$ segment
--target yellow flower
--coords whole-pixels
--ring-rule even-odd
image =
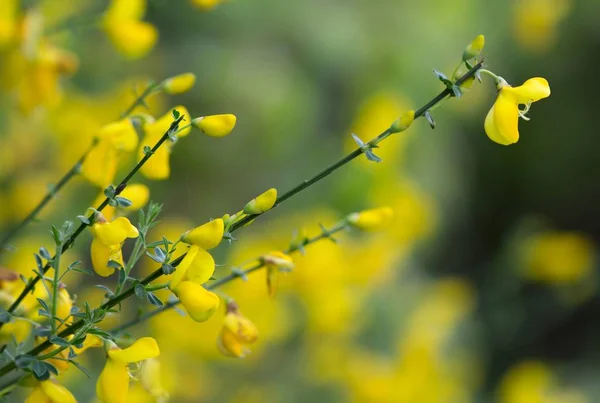
[[[225,0],[191,0],[192,4],[205,11],[211,10],[223,2]]]
[[[17,17],[19,1],[17,0],[5,0],[0,2],[0,48],[13,41],[17,33]]]
[[[64,286],[59,289],[58,298],[58,303],[57,307],[56,316],[64,321],[64,325],[57,321],[57,326],[60,331],[62,326],[67,326],[72,322],[72,318],[70,317],[71,311],[72,306],[73,308],[73,302],[66,288]]]
[[[195,83],[196,79],[195,74],[191,73],[184,73],[167,79],[162,82],[162,87],[166,93],[171,94],[177,94],[186,92],[192,88]]]
[[[223,237],[224,231],[224,223],[223,219],[219,218],[214,220],[213,220],[184,233],[181,237],[182,241],[189,244],[198,246],[203,249],[208,250],[214,248],[219,245]]]
[[[158,38],[158,30],[151,24],[140,20],[145,16],[146,6],[146,0],[112,0],[110,5],[105,14],[102,23],[103,27],[109,38],[117,50],[126,57],[133,59],[137,59],[145,56],[154,46]]]
[[[245,214],[261,214],[271,209],[275,204],[277,200],[277,191],[275,188],[271,188],[247,203],[243,210]]]
[[[393,216],[393,210],[389,207],[382,207],[374,209],[366,210],[348,215],[347,219],[348,223],[357,228],[368,231],[377,230],[390,223]]]
[[[251,352],[248,346],[256,341],[258,337],[258,331],[255,325],[248,319],[239,312],[239,308],[235,302],[231,301],[227,305],[227,311],[222,328],[217,341],[217,344],[221,352],[226,355],[242,358],[246,356]]]
[[[76,403],[77,401],[68,389],[53,380],[41,381],[33,390],[24,403]]]
[[[140,381],[144,389],[159,402],[167,401],[169,396],[168,391],[164,388],[161,373],[161,365],[158,359],[148,359],[142,367],[140,373]]]
[[[98,142],[94,148],[89,153],[83,163],[81,170],[82,175],[89,181],[95,185],[103,189],[112,183],[117,171],[119,159],[124,152],[130,152],[134,150],[138,142],[138,137],[132,122],[130,119],[123,119],[104,126],[97,132],[95,137]]]
[[[143,175],[149,179],[156,180],[163,180],[168,178],[170,174],[170,166],[169,164],[171,149],[170,150],[171,141],[167,139],[166,143],[161,145],[147,161],[140,170]],[[139,148],[138,157],[141,160],[144,156],[144,147],[147,146],[153,148],[166,132],[174,120],[170,111],[155,121],[146,122],[143,127],[144,133],[144,137]],[[183,115],[185,120],[189,121],[189,113],[185,107],[181,106],[173,108]],[[192,127],[188,127],[177,133],[178,138],[184,137],[190,133]],[[180,127],[184,124],[181,122]]]
[[[413,123],[415,115],[415,110],[408,110],[403,114],[394,122],[390,128],[391,132],[394,133],[405,131]]]
[[[232,114],[221,114],[219,115],[214,115],[196,118],[192,120],[192,124],[206,134],[213,137],[223,137],[229,134],[235,126],[236,122],[236,116]]]
[[[207,320],[215,311],[218,307],[220,302],[219,297],[215,294],[205,289],[202,285],[210,279],[214,273],[215,265],[214,261],[211,255],[199,246],[193,245],[188,251],[185,257],[178,266],[169,283],[169,288],[177,295],[185,309],[193,320],[200,322]]]
[[[121,249],[122,244],[126,238],[137,238],[139,233],[136,227],[132,225],[128,219],[124,217],[120,217],[111,222],[107,222],[103,217],[91,227],[94,237],[91,246],[91,258],[94,269],[97,274],[106,277],[114,273],[114,267],[108,267],[109,260],[117,262],[122,266],[124,265]]]
[[[154,338],[148,337],[137,339],[129,348],[121,349],[114,345],[108,352],[108,357],[104,368],[98,380],[96,387],[96,391],[99,399],[105,403],[125,403],[127,400],[130,374],[129,373],[128,364],[145,360],[157,357],[160,353],[158,346]]]
[[[132,202],[131,206],[126,207],[122,206],[114,207],[109,205],[101,212],[108,221],[112,220],[115,216],[117,209],[126,212],[136,211],[142,208],[148,203],[150,196],[150,191],[147,185],[140,184],[129,184],[120,194],[120,196],[125,198]],[[104,193],[101,193],[97,198],[93,205],[97,206],[104,201],[105,197]]]
[[[519,140],[518,123],[519,116],[527,119],[525,115],[529,109],[531,103],[550,96],[550,88],[546,79],[537,77],[527,80],[522,86],[516,87],[512,87],[500,78],[499,91],[496,101],[486,117],[485,124],[485,129],[486,133],[491,140],[502,145],[507,145],[515,143]],[[525,110],[519,110],[519,105],[526,105]]]
[[[485,43],[485,39],[483,35],[478,35],[465,49],[462,57],[465,62],[478,56],[482,52]]]
[[[525,275],[533,280],[549,284],[565,284],[576,283],[589,277],[593,273],[596,258],[594,245],[591,239],[583,234],[572,232],[548,231],[531,237],[524,243],[523,252]]]
[[[267,288],[269,296],[273,298],[277,292],[279,284],[279,272],[290,272],[295,266],[291,257],[280,251],[274,251],[265,255],[261,258],[266,267],[266,278]]]
[[[572,10],[574,2],[571,0],[521,0],[513,3],[513,15],[511,19],[514,31],[513,31],[518,43],[529,52],[542,53],[546,52],[553,48],[556,43],[557,38],[560,31],[559,25]]]

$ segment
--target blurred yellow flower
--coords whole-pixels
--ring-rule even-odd
[[[157,357],[160,353],[158,346],[154,338],[148,337],[143,337],[134,342],[129,348],[121,349],[114,345],[108,350],[108,357],[104,368],[97,382],[96,388],[96,392],[100,400],[105,403],[126,403],[128,394],[130,373],[129,375],[128,364],[145,360]]]
[[[203,249],[207,250],[212,249],[219,245],[224,235],[224,223],[223,219],[219,218],[210,221],[184,233],[181,237],[182,241],[189,244],[198,246]]]
[[[168,140],[158,148],[140,169],[141,172],[146,178],[154,180],[163,180],[168,178],[170,174],[170,167],[169,163],[171,150],[170,148],[171,142],[172,141]],[[153,148],[168,130],[174,120],[171,110],[157,120],[147,122],[143,125],[144,137],[140,145],[138,156],[140,160],[144,157],[144,147],[148,147]],[[186,120],[188,123],[191,119],[188,110],[183,106],[176,106],[174,109],[178,111],[185,119],[180,125],[181,128]],[[178,138],[184,137],[190,133],[192,127],[188,127],[176,133]]]
[[[415,110],[409,110],[404,113],[397,119],[394,122],[391,126],[390,129],[392,133],[396,133],[404,131],[413,123],[415,116]]]
[[[251,352],[248,346],[256,341],[258,337],[258,331],[255,325],[247,318],[240,313],[238,305],[234,301],[229,301],[227,305],[227,312],[224,319],[223,326],[219,335],[217,343],[220,350],[223,354],[234,357],[243,358]]]
[[[99,129],[95,136],[97,143],[91,150],[82,164],[81,173],[86,179],[103,190],[114,181],[118,166],[119,160],[123,153],[131,152],[136,148],[138,141],[138,137],[131,119],[126,118],[106,125]]]
[[[0,49],[14,40],[17,34],[18,23],[17,19],[19,0],[5,0],[0,3]]]
[[[595,246],[592,240],[584,234],[573,232],[549,231],[531,236],[523,243],[523,261],[524,275],[532,280],[550,284],[567,284],[579,282],[588,278],[594,271],[596,256]]]
[[[347,220],[349,224],[356,228],[367,231],[376,231],[389,224],[394,216],[394,211],[389,207],[382,207],[353,213],[347,216]]]
[[[114,273],[115,267],[109,267],[109,261],[118,262],[122,267],[124,264],[121,249],[121,247],[126,238],[136,238],[140,235],[136,227],[132,225],[128,219],[124,217],[120,217],[109,223],[103,217],[91,227],[94,237],[91,246],[91,258],[94,270],[101,276],[106,277]]]
[[[269,210],[273,207],[277,200],[277,191],[275,188],[271,188],[255,198],[246,204],[243,210],[245,214],[261,214]]]
[[[231,114],[221,114],[219,115],[213,115],[196,118],[192,120],[192,124],[196,127],[200,129],[203,133],[213,137],[223,137],[229,134],[235,126],[237,120],[235,115]]]
[[[556,44],[559,23],[568,15],[572,7],[572,0],[513,0],[513,20],[514,34],[518,43],[529,52],[542,53],[549,51]]]
[[[224,2],[224,0],[191,0],[192,4],[205,11],[211,10],[220,4]]]
[[[109,38],[117,50],[126,57],[132,59],[137,59],[146,56],[152,49],[156,43],[158,38],[158,31],[152,24],[142,21],[146,11],[147,0],[112,0],[103,18],[102,25]]]
[[[515,143],[519,140],[518,123],[518,118],[521,117],[527,119],[525,116],[531,104],[544,98],[550,96],[550,88],[546,79],[538,77],[527,80],[522,86],[512,87],[502,79],[498,87],[499,91],[496,101],[485,119],[485,129],[486,133],[491,140],[499,144],[506,145]],[[518,105],[526,105],[525,110],[520,110]]]
[[[76,403],[77,401],[68,389],[53,380],[46,380],[38,383],[25,401],[27,403]]]
[[[270,297],[274,297],[277,292],[279,284],[279,276],[280,272],[290,272],[295,266],[291,257],[280,251],[273,251],[261,257],[261,259],[266,267],[266,281],[268,293]]]
[[[114,219],[117,212],[124,213],[135,211],[141,209],[148,203],[150,196],[150,190],[147,185],[139,184],[128,184],[124,190],[118,195],[131,201],[131,206],[121,206],[115,207],[108,205],[103,209],[102,213],[107,221],[110,221]],[[99,205],[104,201],[106,197],[102,191],[98,196],[92,205],[95,207]]]
[[[177,94],[186,92],[190,90],[193,86],[195,84],[196,78],[195,74],[191,73],[184,73],[167,79],[162,82],[162,87],[165,92],[169,94]]]

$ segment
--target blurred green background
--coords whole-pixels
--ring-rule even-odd
[[[77,21],[106,9],[106,1],[24,1],[24,7],[40,7],[50,26],[67,19],[68,25],[49,39],[79,56],[79,68],[73,76],[60,78],[64,94],[58,105],[21,113],[5,75],[0,105],[0,230],[9,231],[44,192],[43,184],[54,182],[77,159],[98,126],[111,122],[128,104],[115,94],[130,91],[131,80],[160,79],[189,71],[198,77],[193,91],[173,97],[155,96],[149,112],[158,117],[176,105],[185,105],[193,116],[232,112],[238,119],[233,134],[218,140],[194,132],[174,146],[169,181],[139,180],[151,187],[151,199],[165,204],[160,231],[178,233],[214,217],[239,210],[250,199],[271,186],[282,192],[316,173],[354,148],[352,131],[365,141],[377,135],[407,108],[417,109],[443,89],[431,69],[452,73],[465,47],[477,34],[484,34],[486,67],[516,86],[537,75],[550,81],[552,96],[533,105],[529,122],[520,121],[521,141],[506,148],[487,139],[482,124],[495,96],[494,84],[486,77],[460,99],[450,99],[433,112],[437,125],[432,131],[424,119],[381,145],[382,163],[353,162],[240,231],[233,245],[222,245],[216,253],[218,278],[246,259],[288,245],[293,229],[304,228],[311,234],[351,212],[380,205],[393,206],[396,216],[391,226],[379,234],[342,234],[339,245],[322,242],[297,259],[295,271],[282,279],[281,291],[273,301],[265,294],[263,273],[224,289],[258,326],[261,337],[246,360],[219,357],[215,342],[222,315],[200,325],[173,313],[131,330],[134,335],[154,335],[160,343],[165,388],[173,401],[248,402],[592,402],[597,401],[600,326],[596,320],[600,311],[596,255],[600,224],[596,219],[600,196],[596,150],[600,144],[594,125],[600,83],[596,69],[600,39],[600,3],[595,0],[426,0],[418,2],[383,0],[228,1],[208,11],[182,0],[149,1],[145,20],[157,26],[160,41],[148,56],[133,62],[119,55],[101,30]],[[80,179],[71,185],[13,246],[30,245],[35,234],[44,236],[50,224],[74,218],[95,200],[98,190]],[[83,401],[93,401],[91,382],[72,369],[64,382]],[[102,295],[90,285],[115,281],[93,279],[72,287],[80,302]],[[14,253],[0,257],[0,265],[13,269],[33,265],[32,255]],[[156,401],[140,388],[133,388],[131,401]],[[97,375],[104,360],[94,351],[88,364]],[[90,236],[75,245],[85,263]],[[121,164],[123,174],[133,161]]]

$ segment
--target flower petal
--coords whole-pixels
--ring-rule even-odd
[[[189,244],[196,245],[206,250],[211,249],[219,245],[223,237],[224,231],[224,223],[222,219],[218,218],[195,228],[182,235],[182,241]]]
[[[103,277],[108,277],[114,273],[115,269],[107,266],[111,256],[113,253],[110,248],[106,246],[96,238],[93,238],[91,246],[91,255],[92,265],[95,272],[99,275]]]
[[[99,400],[105,403],[125,403],[127,400],[129,385],[129,374],[127,364],[126,362],[117,361],[109,358],[107,360],[104,368],[98,379],[96,386],[96,392]]]
[[[201,285],[205,283],[211,278],[214,273],[215,269],[215,263],[213,258],[210,253],[209,253],[203,249],[199,248],[198,252],[192,262],[187,272],[187,276],[189,280],[196,283]]]
[[[197,254],[200,249],[198,246],[191,246],[187,252],[185,256],[181,262],[177,267],[170,280],[169,287],[172,290],[176,288],[183,280],[187,278],[186,274],[190,266],[194,260]]]
[[[51,380],[40,382],[40,386],[45,395],[49,398],[51,402],[56,403],[75,403],[77,402],[75,398],[68,389],[61,385]]]
[[[500,91],[505,91],[511,93],[519,104],[526,104],[530,102],[535,102],[541,99],[549,97],[551,93],[548,81],[546,79],[539,77],[528,79],[523,85],[516,87],[505,87]]]
[[[199,284],[189,281],[184,281],[174,290],[175,294],[179,297],[185,309],[192,319],[198,322],[202,322],[208,320],[219,306],[220,301],[217,295],[207,290]]]
[[[159,348],[155,339],[150,337],[144,337],[135,341],[130,347],[123,349],[112,349],[108,351],[109,359],[111,360],[118,361],[122,363],[129,363],[136,362],[151,358],[157,357],[160,353]]]
[[[131,224],[129,220],[125,217],[120,217],[109,223],[97,223],[93,225],[95,236],[106,246],[110,246],[120,244],[127,238],[136,238],[139,234],[137,228]]]
[[[484,126],[486,133],[491,140],[499,144],[506,145],[512,144],[517,142],[519,138],[518,125],[518,106],[516,100],[509,94],[501,92],[492,108],[487,115]]]

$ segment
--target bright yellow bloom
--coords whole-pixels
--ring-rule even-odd
[[[171,289],[175,289],[182,281],[187,280],[195,282],[199,284],[203,284],[209,280],[214,273],[215,267],[215,262],[211,255],[206,251],[198,246],[194,245],[189,248],[189,249],[184,258],[178,266],[175,272],[172,276],[169,284]]]
[[[171,94],[177,94],[186,92],[190,90],[193,86],[195,84],[196,78],[195,74],[191,73],[185,73],[172,77],[168,78],[162,82],[162,87],[166,93]]]
[[[129,348],[121,349],[114,345],[108,352],[108,358],[96,386],[96,391],[99,399],[105,403],[125,403],[127,400],[130,374],[129,373],[128,364],[145,360],[157,357],[160,353],[158,346],[154,338],[148,337],[137,339]]]
[[[146,162],[140,170],[143,175],[149,179],[156,180],[163,180],[168,178],[170,174],[170,167],[169,163],[171,150],[169,146],[173,145],[169,139],[163,144],[162,144]],[[153,148],[167,131],[174,120],[171,110],[155,121],[146,122],[143,127],[144,133],[144,137],[139,148],[138,157],[141,160],[144,156],[144,147],[147,146]],[[180,127],[190,120],[190,115],[186,108],[182,106],[173,107],[186,119],[180,123]],[[176,134],[178,138],[184,137],[190,133],[192,127],[188,127]]]
[[[390,207],[382,207],[349,214],[347,218],[348,223],[357,228],[368,231],[377,230],[390,223],[394,213]]]
[[[220,4],[225,0],[191,0],[192,4],[205,11],[208,11],[214,8]]]
[[[138,141],[138,137],[132,122],[130,119],[123,119],[104,126],[97,132],[95,137],[98,143],[90,152],[83,163],[81,171],[82,175],[89,181],[95,185],[103,189],[112,183],[116,174],[119,160],[123,153],[133,151],[137,145]]]
[[[111,222],[107,222],[104,218],[94,224],[91,229],[94,235],[94,238],[91,245],[91,258],[94,269],[97,274],[106,277],[114,273],[114,267],[108,267],[108,261],[115,261],[122,265],[124,264],[122,256],[121,247],[126,238],[137,238],[139,232],[136,227],[132,225],[128,219],[124,217],[120,217]]]
[[[464,61],[468,61],[478,56],[482,52],[485,43],[485,39],[483,35],[478,35],[465,49],[462,56]]]
[[[158,38],[158,31],[152,24],[142,21],[146,11],[146,0],[112,0],[110,5],[103,18],[102,25],[109,38],[117,50],[126,57],[133,59],[137,59],[143,57],[149,53],[156,43]]]
[[[499,92],[496,101],[486,117],[485,124],[485,129],[486,133],[491,140],[502,145],[507,145],[515,143],[519,140],[518,123],[519,116],[527,119],[525,115],[529,109],[531,103],[550,96],[550,88],[546,79],[537,77],[527,80],[522,86],[516,87],[512,87],[501,79],[499,86]],[[519,110],[519,105],[526,105],[525,110]]]
[[[68,389],[53,380],[41,381],[33,390],[24,403],[76,403],[77,401]]]
[[[221,114],[219,115],[214,115],[196,118],[192,120],[192,124],[206,134],[213,137],[223,137],[229,134],[235,126],[236,122],[236,116],[232,114]]]
[[[222,240],[224,233],[224,223],[223,219],[219,218],[208,222],[184,233],[181,237],[182,241],[189,244],[198,246],[203,249],[208,250],[217,247]]]
[[[279,251],[274,251],[264,255],[261,259],[266,267],[266,278],[267,288],[269,296],[273,298],[277,292],[279,284],[279,272],[290,272],[295,266],[292,258],[284,253]]]
[[[131,201],[131,206],[126,207],[122,206],[114,207],[109,205],[104,208],[102,212],[107,221],[111,221],[115,216],[117,210],[125,212],[137,211],[142,208],[148,203],[150,196],[150,191],[147,185],[139,184],[130,184],[118,195]],[[98,196],[92,205],[97,206],[104,201],[106,197],[102,191]]]
[[[242,358],[246,356],[251,352],[248,346],[256,341],[258,337],[258,331],[255,325],[248,319],[239,312],[239,308],[235,302],[230,301],[227,306],[227,311],[222,328],[217,341],[217,344],[221,352],[226,355]]]
[[[275,188],[271,188],[247,203],[243,210],[245,214],[261,214],[271,209],[275,204],[277,200],[277,191]]]
[[[161,365],[158,359],[148,359],[142,367],[140,373],[140,381],[144,389],[159,402],[167,401],[169,396],[168,392],[163,385],[161,370]]]
[[[531,237],[523,244],[523,255],[525,275],[533,280],[549,284],[569,284],[578,282],[587,278],[593,273],[596,257],[595,247],[591,239],[583,234],[571,232],[548,231]]]
[[[216,310],[218,308],[220,301],[219,297],[214,293],[205,289],[203,286],[192,281],[183,281],[172,291],[177,295],[185,309],[192,319],[198,322],[202,322],[208,320]]]
[[[415,110],[408,110],[403,114],[394,122],[390,128],[391,132],[394,133],[405,131],[413,123],[415,115]]]

